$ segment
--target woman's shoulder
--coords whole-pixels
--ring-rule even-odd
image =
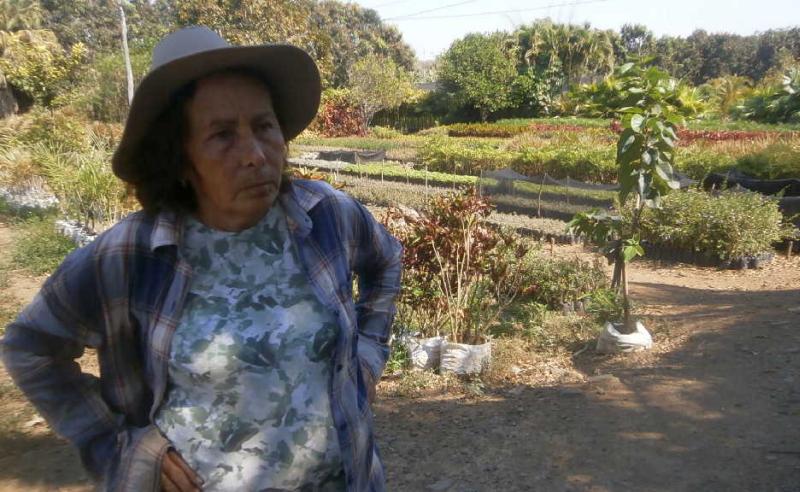
[[[355,205],[355,200],[351,196],[344,192],[335,188],[327,182],[320,180],[293,179],[292,182],[294,198],[301,206],[307,212],[321,204],[341,209],[342,208],[349,209]]]
[[[155,239],[160,236],[177,236],[177,226],[175,218],[170,214],[147,214],[141,210],[130,214],[99,235],[94,241],[95,252],[99,254],[124,250],[129,252],[141,249],[149,250],[153,248]]]

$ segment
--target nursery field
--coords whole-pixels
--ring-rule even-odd
[[[730,271],[663,264],[647,261],[632,264],[632,290],[641,303],[640,312],[655,335],[655,348],[649,352],[632,356],[599,356],[587,345],[530,350],[521,339],[497,343],[495,366],[482,384],[467,385],[442,376],[418,373],[388,375],[381,383],[375,408],[378,438],[387,469],[389,490],[405,491],[564,490],[586,491],[623,490],[795,490],[800,471],[800,395],[797,384],[800,377],[800,258],[779,258],[762,270]],[[91,491],[74,452],[50,431],[12,385],[4,371],[0,373],[0,491]],[[43,277],[17,265],[10,252],[20,238],[17,226],[6,221],[0,227],[0,264],[3,286],[0,309],[12,312],[33,296]],[[554,258],[592,258],[593,254],[578,246],[556,246]],[[97,371],[90,353],[80,361],[86,371]]]
[[[271,150],[258,158],[261,134],[277,138],[279,129],[256,118],[244,132],[241,105],[234,104],[236,126],[198,134],[203,110],[222,111],[218,104],[197,103],[247,79],[247,88],[261,80],[270,93],[287,151],[286,177],[324,181],[358,199],[402,245],[402,275],[390,337],[391,349],[372,407],[389,490],[405,492],[544,491],[797,491],[800,483],[800,63],[800,28],[773,26],[753,35],[708,32],[701,23],[691,36],[655,35],[645,26],[627,24],[617,31],[544,19],[514,25],[513,31],[464,35],[430,63],[418,59],[396,24],[377,10],[354,3],[244,0],[235,2],[80,2],[18,0],[0,2],[0,301],[0,337],[66,256],[143,206],[183,210],[167,199],[207,197],[227,222],[242,210],[226,207],[230,187],[211,192],[203,162],[238,166],[232,188],[248,173],[283,164]],[[299,106],[269,70],[244,66],[209,86],[200,79],[160,97],[140,88],[171,70],[161,63],[182,36],[212,36],[194,28],[158,45],[167,33],[187,26],[207,26],[233,45],[288,43],[308,52],[319,70],[319,106],[311,122],[305,119],[309,93]],[[0,366],[0,491],[91,491],[76,452],[50,429]],[[352,285],[335,285],[337,295],[358,296],[371,272],[358,272]],[[125,122],[149,115],[144,135],[128,127],[133,146],[120,146]],[[292,89],[316,89],[315,76],[305,69],[286,73],[298,77]],[[87,349],[77,362],[86,373],[99,373],[95,352]],[[114,155],[132,163],[126,180],[118,179],[110,165]],[[633,345],[647,350],[619,356]]]
[[[619,294],[610,286],[607,262],[589,246],[576,245],[565,221],[582,211],[615,207],[615,128],[611,121],[549,119],[443,126],[411,136],[380,128],[363,137],[323,138],[305,133],[290,148],[295,175],[326,180],[362,201],[406,247],[404,282],[393,333],[399,338],[413,333],[472,343],[493,341],[493,364],[479,377],[465,378],[410,370],[408,353],[396,343],[374,407],[390,490],[628,490],[728,490],[732,488],[790,490],[800,473],[796,446],[800,401],[795,382],[800,378],[800,259],[783,257],[784,245],[797,234],[774,199],[750,192],[727,191],[708,193],[693,185],[665,196],[660,210],[649,210],[640,217],[641,237],[646,244],[680,252],[687,259],[727,266],[759,260],[760,269],[737,271],[645,260],[632,263],[628,274],[635,315],[644,320],[656,339],[653,351],[628,357],[598,355],[593,346],[603,322],[619,320],[623,310]],[[72,125],[69,117],[43,113],[31,118],[9,119],[0,135],[0,189],[13,199],[32,189],[58,198],[48,211],[25,215],[0,206],[0,327],[10,321],[73,245],[53,230],[56,218],[70,218],[99,231],[137,206],[129,191],[107,170],[118,127]],[[89,490],[72,449],[57,439],[4,374],[0,372],[0,490]],[[707,172],[736,168],[762,178],[796,178],[800,138],[793,128],[758,127],[725,129],[689,127],[680,133],[686,142],[675,159],[690,178],[702,179]],[[316,152],[328,149],[385,150],[385,161],[346,163],[313,160]],[[98,370],[90,352],[79,361],[88,372]],[[472,248],[471,264],[464,268],[461,247]],[[617,206],[622,221],[630,221],[631,209]]]

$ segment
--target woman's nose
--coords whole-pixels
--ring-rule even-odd
[[[241,139],[242,151],[242,165],[249,167],[260,167],[266,164],[266,158],[261,144],[253,133],[249,132]]]

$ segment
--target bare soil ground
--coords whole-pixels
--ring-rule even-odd
[[[655,333],[654,350],[628,356],[600,356],[589,349],[574,357],[536,354],[507,385],[489,388],[483,396],[433,395],[413,399],[388,396],[391,381],[383,382],[375,408],[378,438],[387,470],[390,490],[407,491],[630,491],[800,491],[800,258],[780,258],[763,270],[739,272],[641,262],[632,267],[633,292]],[[91,490],[74,452],[46,427],[0,369],[0,490]],[[11,273],[7,289],[22,303],[29,300],[42,280]],[[10,230],[0,224],[0,261],[7,261]],[[588,256],[578,247],[562,247],[555,254]],[[81,362],[90,370],[96,369],[88,357]]]

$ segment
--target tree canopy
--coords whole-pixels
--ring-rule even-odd
[[[452,93],[457,101],[473,106],[479,111],[483,122],[487,119],[490,113],[508,107],[511,103],[511,86],[517,74],[514,51],[509,45],[507,37],[501,34],[492,35],[470,34],[460,40],[454,42],[440,60],[439,73],[439,81],[443,89]]]

